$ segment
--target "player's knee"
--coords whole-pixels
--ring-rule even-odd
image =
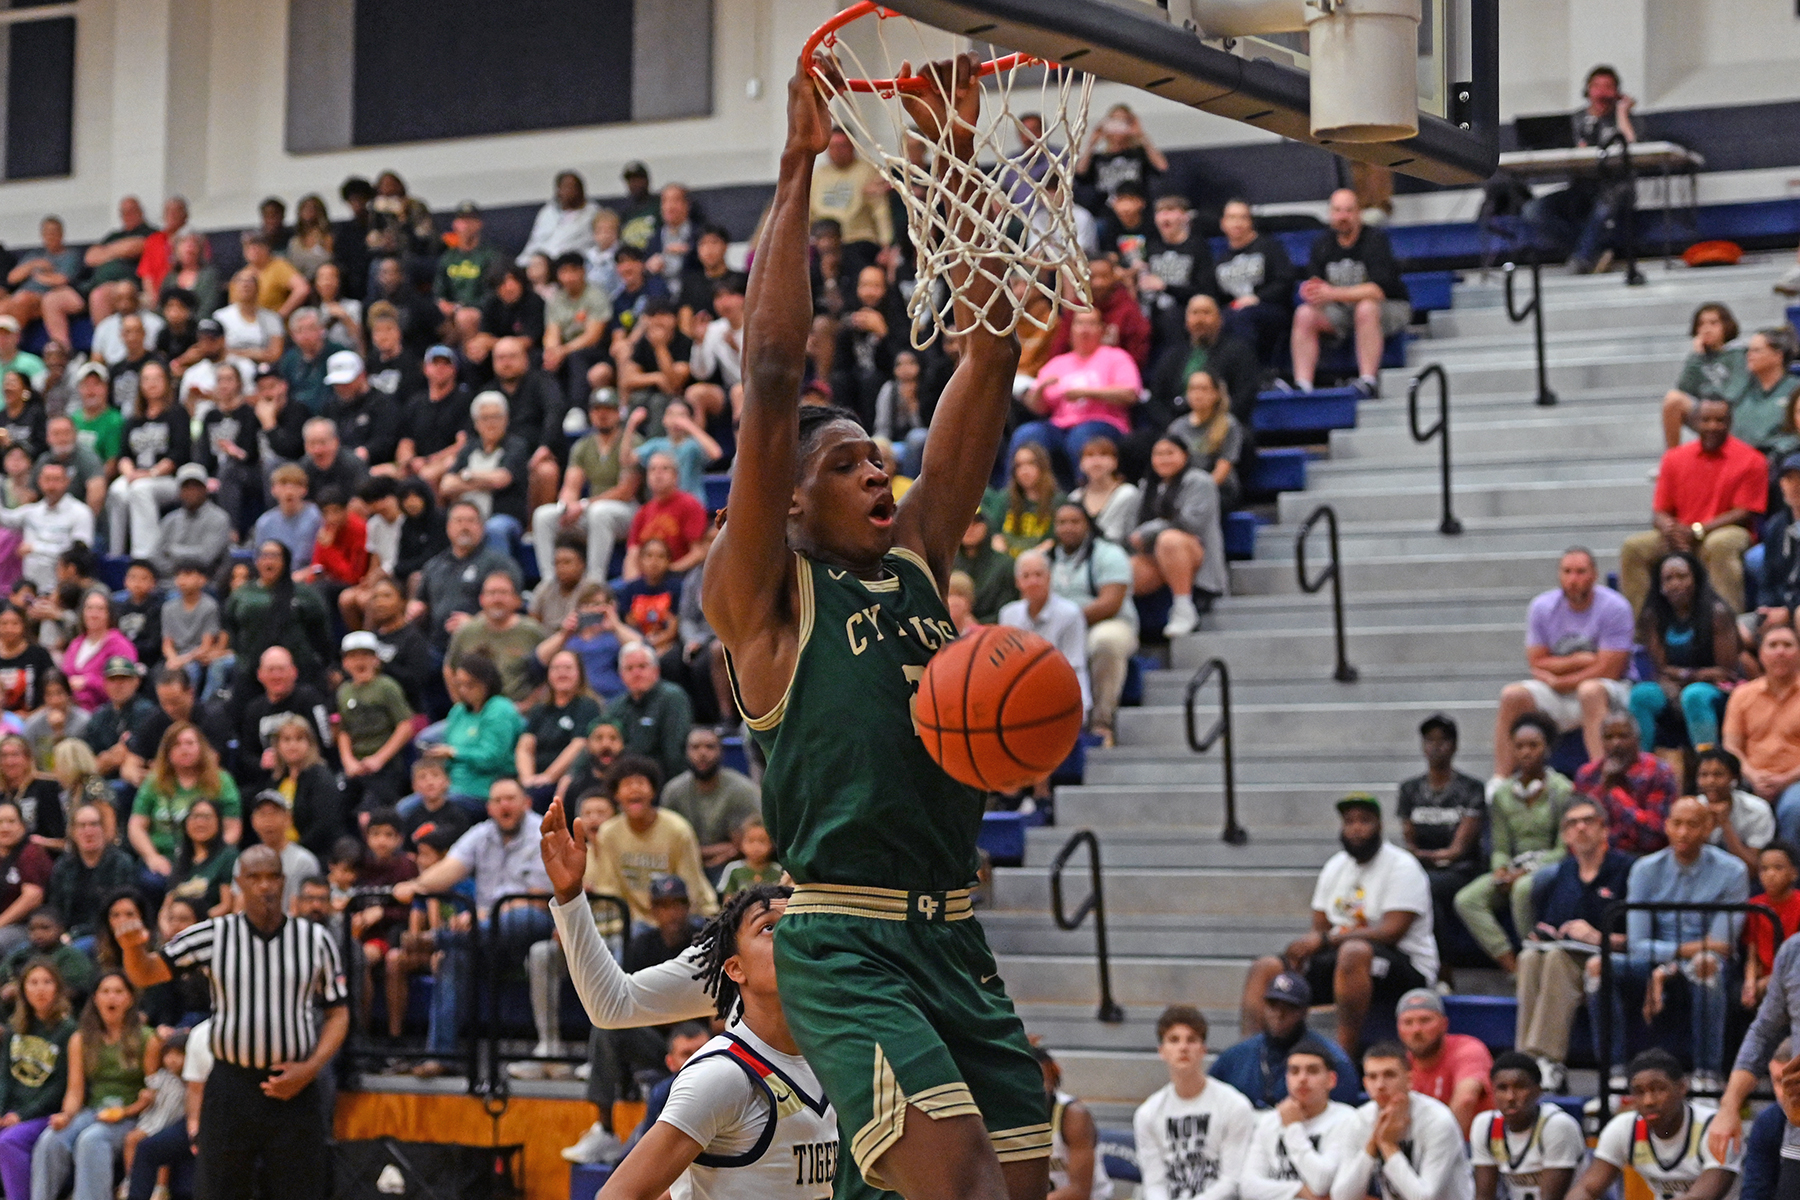
[[[1341,943],[1338,949],[1337,968],[1340,972],[1347,970],[1361,972],[1367,972],[1373,960],[1373,953],[1369,943],[1360,939],[1352,939]]]
[[[1503,686],[1500,695],[1501,707],[1522,711],[1528,711],[1536,706],[1529,689],[1521,683],[1514,683]]]

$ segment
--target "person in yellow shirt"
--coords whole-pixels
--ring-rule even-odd
[[[841,128],[833,129],[823,160],[814,167],[810,195],[810,221],[833,220],[840,225],[843,245],[843,275],[852,280],[862,268],[877,264],[894,242],[894,227],[888,195],[889,187],[882,173],[858,156],[848,134]]]
[[[650,886],[658,876],[677,876],[685,882],[694,913],[708,917],[718,912],[718,898],[704,871],[696,833],[687,819],[656,805],[663,781],[660,766],[648,757],[627,754],[615,761],[607,776],[607,791],[619,813],[602,824],[589,846],[584,884],[587,891],[620,896],[628,902],[634,921],[653,923]]]

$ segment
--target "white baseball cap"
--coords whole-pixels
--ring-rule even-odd
[[[332,386],[351,383],[364,372],[364,361],[355,351],[343,350],[332,354],[327,361],[327,370],[323,383]]]

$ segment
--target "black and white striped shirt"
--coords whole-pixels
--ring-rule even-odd
[[[329,1006],[345,1002],[348,994],[339,951],[326,928],[303,918],[287,917],[274,935],[263,936],[242,913],[205,920],[177,934],[160,951],[172,969],[202,968],[209,976],[213,1004],[211,1048],[216,1060],[254,1070],[306,1059],[318,1043],[313,1013],[315,995]]]

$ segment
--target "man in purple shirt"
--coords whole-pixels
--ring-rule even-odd
[[[1543,711],[1564,731],[1581,727],[1589,759],[1602,757],[1602,723],[1610,709],[1627,707],[1630,684],[1624,681],[1634,642],[1634,620],[1629,602],[1613,589],[1597,584],[1597,566],[1590,551],[1577,547],[1564,552],[1559,565],[1559,587],[1536,596],[1529,608],[1525,653],[1531,677],[1502,689],[1494,742],[1494,775],[1507,777],[1512,771],[1511,726],[1518,716],[1531,711]]]

